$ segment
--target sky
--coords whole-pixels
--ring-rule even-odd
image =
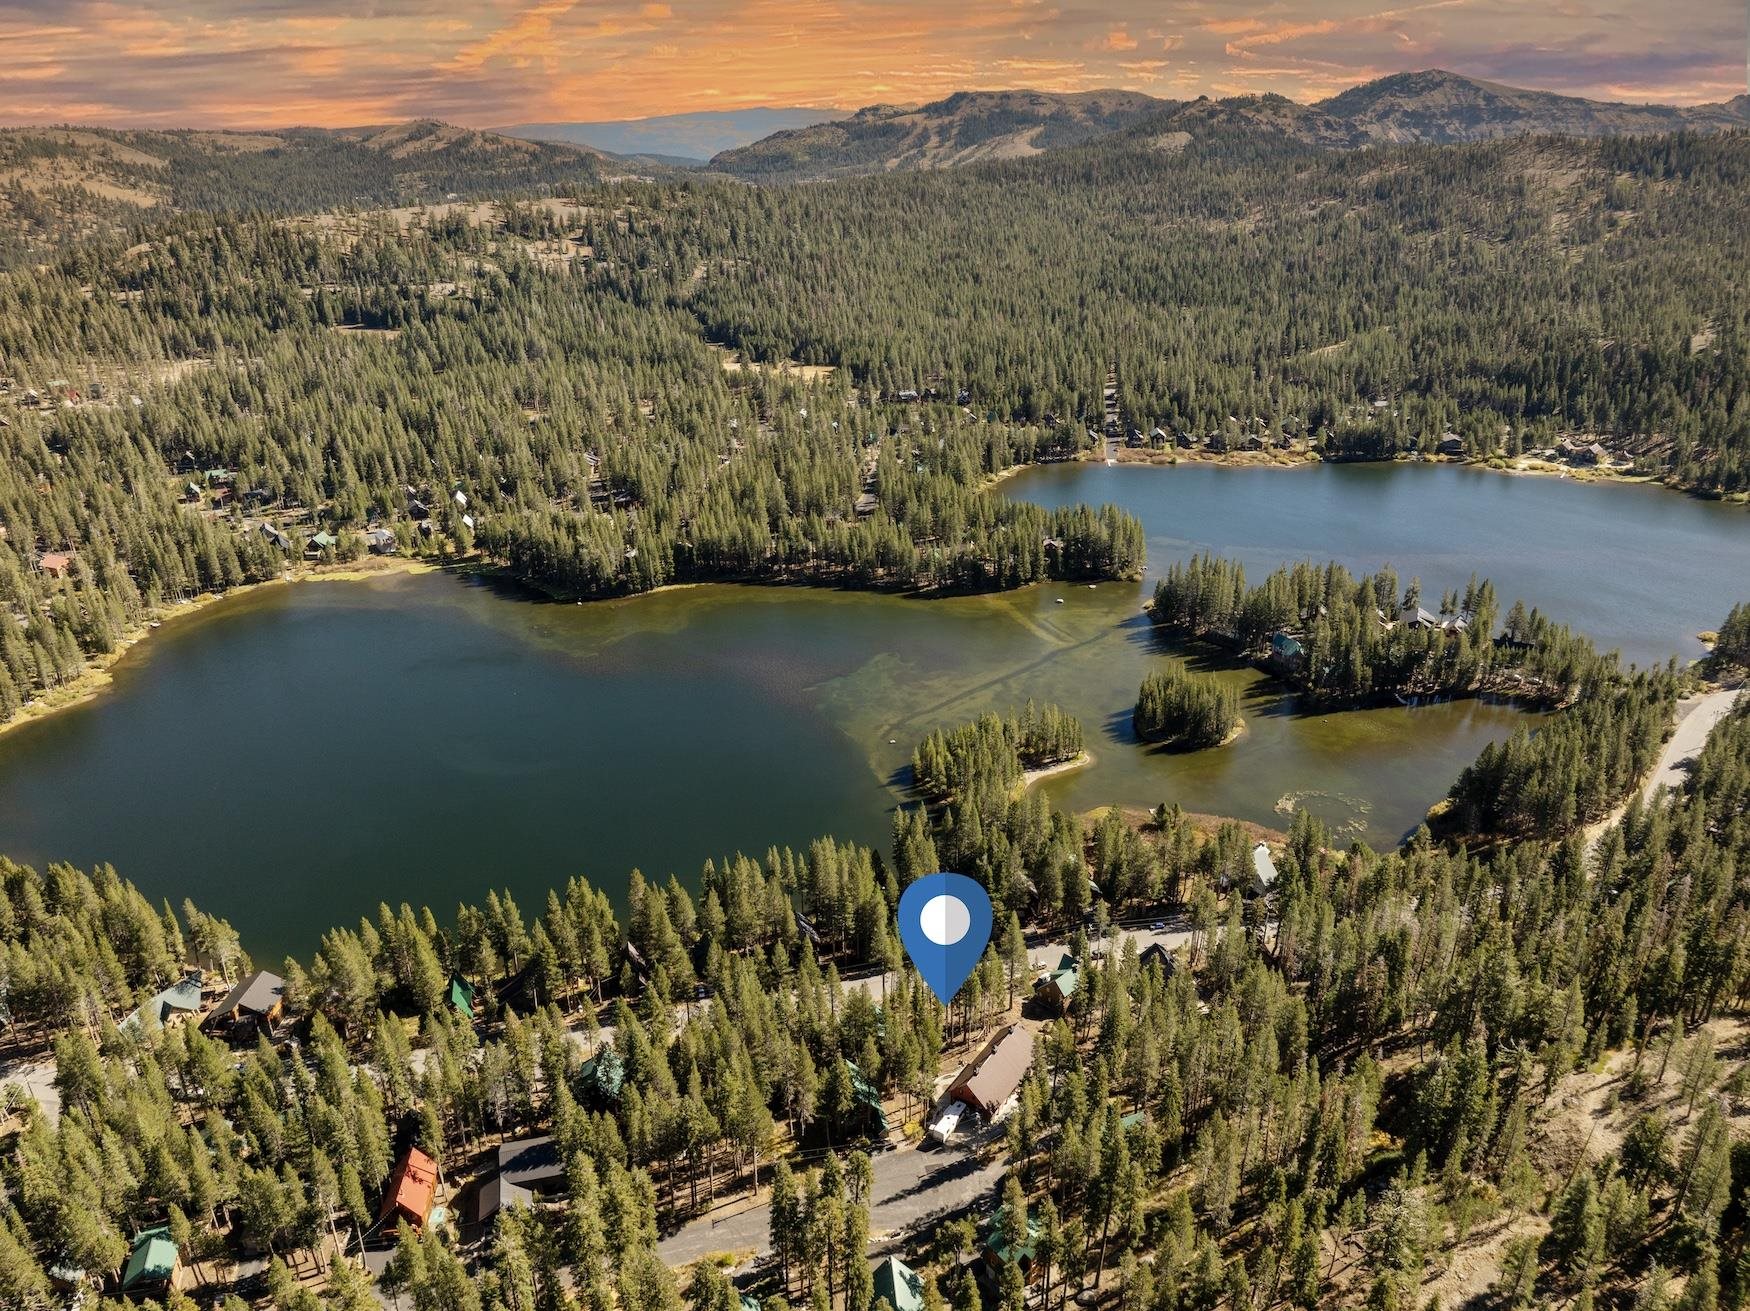
[[[964,89],[1033,88],[1058,92],[1122,86],[1166,98],[1270,92],[1309,101],[1388,73],[1439,67],[1477,78],[1603,99],[1695,104],[1745,92],[1747,0],[1415,0],[1384,8],[1388,0],[1117,0],[1085,5],[1037,0],[0,0],[0,123],[78,122],[124,127],[343,126],[433,117],[477,128],[532,121],[594,121],[757,106],[911,104]]]

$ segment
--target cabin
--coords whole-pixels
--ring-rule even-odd
[[[1400,612],[1398,622],[1412,628],[1427,629],[1435,629],[1441,627],[1440,618],[1419,605],[1405,605]]]
[[[924,1304],[924,1288],[922,1278],[908,1265],[896,1256],[888,1256],[876,1265],[873,1277],[873,1299],[871,1307],[884,1300],[893,1311],[922,1311]]]
[[[168,1224],[143,1230],[136,1235],[120,1281],[120,1290],[130,1297],[160,1297],[180,1286],[181,1267],[179,1249],[171,1238]]]
[[[198,1013],[201,1007],[203,973],[196,968],[189,971],[182,980],[154,995],[124,1019],[118,1027],[123,1032],[144,1030],[150,1027],[164,1028],[179,1020]]]
[[[1255,897],[1267,894],[1274,888],[1278,877],[1278,873],[1266,843],[1260,842],[1254,846],[1251,857],[1252,867],[1252,876],[1247,895]]]
[[[580,1066],[576,1079],[579,1100],[586,1105],[607,1108],[618,1104],[624,1082],[624,1064],[615,1047],[608,1045],[601,1048]]]
[[[1056,1015],[1067,1014],[1079,981],[1079,973],[1074,955],[1064,953],[1057,967],[1041,978],[1036,984],[1034,990],[1035,999],[1045,1008]]]
[[[252,1040],[258,1032],[271,1034],[282,1013],[285,982],[281,977],[266,971],[259,971],[233,987],[219,1003],[205,1021],[205,1027],[223,1034],[232,1041]]]
[[[37,559],[37,570],[50,578],[65,579],[70,573],[74,558],[70,553],[58,552],[44,552]]]
[[[475,1006],[477,993],[473,985],[459,974],[452,974],[448,985],[447,998],[451,1006],[465,1019],[471,1022],[476,1018]]]
[[[534,1193],[496,1174],[481,1183],[475,1193],[469,1217],[475,1225],[485,1225],[493,1221],[499,1213],[517,1206],[534,1206]]]
[[[465,510],[467,509],[469,502],[467,495],[459,489],[453,493],[453,500],[458,509]]]
[[[1158,962],[1166,978],[1171,978],[1176,974],[1178,966],[1176,955],[1160,942],[1152,942],[1140,952],[1139,961],[1144,969]]]
[[[857,517],[864,518],[873,514],[878,507],[878,500],[874,492],[863,492],[856,500],[854,504],[854,510]]]
[[[308,540],[305,550],[306,558],[318,558],[326,552],[332,551],[338,545],[338,538],[324,530],[318,532]]]
[[[407,503],[408,516],[416,521],[421,521],[429,519],[430,515],[429,509],[424,502],[414,497],[410,496]]]
[[[533,1194],[550,1194],[562,1191],[566,1180],[565,1163],[556,1141],[550,1134],[507,1142],[498,1147],[497,1170],[498,1177]]]
[[[1034,1257],[1040,1234],[1040,1222],[1028,1211],[1021,1238],[1011,1245],[1004,1237],[1006,1211],[1000,1205],[990,1218],[982,1256],[989,1273],[1000,1280],[1003,1267],[1011,1263],[1018,1264],[1028,1283],[1043,1273],[1043,1266],[1035,1269]]]
[[[194,503],[200,501],[202,494],[202,490],[199,484],[191,481],[185,484],[183,491],[184,498],[187,502]]]
[[[1032,1034],[1019,1025],[1014,1025],[993,1041],[950,1090],[949,1096],[962,1102],[989,1123],[1018,1090],[1032,1062]]]
[[[1465,445],[1462,439],[1455,434],[1446,433],[1437,444],[1436,451],[1439,455],[1451,457],[1459,457],[1465,455]]]
[[[437,1187],[437,1165],[431,1158],[417,1147],[410,1146],[398,1162],[387,1183],[379,1216],[379,1225],[386,1224],[391,1229],[403,1219],[414,1229],[423,1229],[432,1218]]]
[[[885,1109],[879,1090],[867,1077],[857,1064],[847,1059],[844,1063],[852,1090],[851,1120],[874,1137],[886,1136],[889,1127]]]
[[[264,523],[259,526],[259,533],[274,547],[284,553],[289,553],[293,548],[293,542],[288,535],[273,524]]]
[[[1281,670],[1290,671],[1297,669],[1304,659],[1304,648],[1298,639],[1285,631],[1278,631],[1272,634],[1270,646],[1270,663]]]
[[[386,528],[378,527],[368,530],[363,536],[370,553],[381,555],[390,555],[395,553],[398,548],[398,542],[394,533]]]
[[[234,489],[228,485],[215,488],[210,498],[210,505],[213,510],[222,510],[231,504],[234,498]]]

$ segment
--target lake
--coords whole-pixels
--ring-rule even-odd
[[[1284,827],[1294,805],[1308,806],[1343,832],[1387,845],[1412,827],[1482,746],[1528,720],[1514,709],[1473,701],[1306,717],[1255,671],[1214,666],[1241,691],[1248,732],[1222,751],[1168,754],[1136,744],[1127,719],[1139,680],[1164,649],[1140,612],[1150,584],[1045,585],[1010,594],[930,600],[805,589],[703,586],[587,606],[545,603],[487,584],[440,575],[394,575],[367,582],[311,582],[260,588],[168,625],[122,660],[106,696],[0,737],[0,850],[21,861],[111,862],[151,896],[186,897],[231,919],[261,958],[311,951],[322,929],[406,900],[444,915],[491,887],[512,888],[529,915],[571,874],[585,874],[617,897],[630,867],[691,882],[705,859],[832,835],[884,846],[910,748],[930,728],[1033,699],[1055,701],[1083,719],[1096,763],[1042,784],[1060,806],[1180,804]],[[1110,500],[1137,513],[1148,530],[1151,570],[1206,547],[1238,556],[1259,575],[1287,559],[1335,557],[1356,570],[1388,563],[1435,595],[1477,573],[1495,578],[1504,608],[1518,595],[1641,662],[1699,653],[1695,631],[1713,626],[1750,583],[1750,515],[1656,489],[1517,478],[1444,466],[1316,466],[1298,469],[1070,465],[1027,471],[1001,491],[1045,504]]]

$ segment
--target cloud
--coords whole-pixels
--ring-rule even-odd
[[[1098,7],[1051,0],[487,0],[0,0],[0,121],[97,121],[133,126],[252,126],[298,122],[330,125],[434,116],[470,124],[607,119],[758,105],[856,106],[876,101],[920,103],[960,90],[1017,87],[1064,90],[1171,82],[1176,94],[1273,91],[1310,100],[1381,74],[1435,66],[1493,80],[1611,99],[1720,100],[1742,90],[1743,0],[1684,0],[1681,24],[1666,10],[1602,0],[1188,0],[1108,0]]]

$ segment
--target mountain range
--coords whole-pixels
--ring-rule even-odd
[[[1643,135],[1682,130],[1712,131],[1750,127],[1750,97],[1692,107],[1601,102],[1484,82],[1437,69],[1389,76],[1308,106],[1274,95],[1174,101],[1123,90],[1063,94],[1028,91],[962,92],[920,107],[871,106],[841,120],[777,132],[760,141],[720,153],[711,160],[710,169],[754,181],[773,182],[952,166],[984,160],[1023,157],[1128,130],[1191,138],[1221,128],[1269,131],[1320,148],[1354,148],[1382,142],[1454,143],[1531,135]]]
[[[539,141],[579,144],[627,158],[682,165],[699,165],[719,154],[752,143],[780,131],[802,129],[848,116],[848,111],[828,108],[759,108],[677,114],[622,121],[526,123],[497,129],[506,136]]]

